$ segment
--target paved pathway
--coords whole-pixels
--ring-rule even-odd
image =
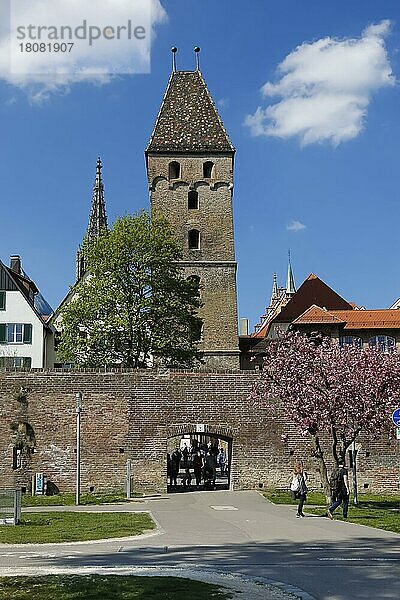
[[[303,598],[323,600],[399,599],[398,583],[400,575],[400,536],[371,528],[311,516],[296,520],[294,507],[274,505],[266,501],[256,492],[247,491],[235,492],[217,492],[203,492],[147,498],[145,503],[109,507],[80,507],[80,510],[149,510],[159,526],[159,533],[150,536],[102,542],[31,546],[0,546],[0,575],[14,573],[19,569],[44,572],[51,568],[163,567],[220,571],[251,577],[259,577],[284,583],[289,591],[295,589],[304,590]]]

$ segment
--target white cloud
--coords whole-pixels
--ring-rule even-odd
[[[273,136],[284,139],[295,136],[300,138],[302,145],[318,142],[328,141],[334,145],[357,136],[363,128],[365,119],[372,94],[382,87],[393,86],[395,82],[385,45],[384,39],[390,28],[390,21],[386,20],[365,28],[360,38],[339,40],[328,37],[311,43],[304,43],[291,52],[278,67],[280,78],[276,83],[268,82],[263,85],[261,92],[265,98],[275,96],[281,97],[280,101],[265,108],[258,107],[254,114],[247,115],[245,122],[254,136]]]
[[[230,98],[227,98],[225,97],[218,100],[217,103],[220,108],[225,108],[229,107],[230,103]]]
[[[66,93],[74,83],[86,82],[101,85],[108,83],[120,74],[130,74],[150,72],[150,50],[151,42],[155,35],[155,26],[166,21],[167,15],[159,0],[92,0],[85,2],[78,0],[13,0],[11,14],[11,31],[5,31],[4,26],[0,30],[0,79],[15,87],[25,90],[32,102],[41,102],[53,93]],[[75,28],[82,25],[85,20],[88,26],[96,26],[103,30],[108,26],[114,27],[115,33],[120,25],[120,40],[114,33],[114,39],[108,39],[102,35],[90,45],[86,40],[63,38],[67,42],[75,42],[71,52],[21,52],[19,43],[42,41],[47,44],[50,40],[45,27],[57,26],[60,33],[60,26]],[[40,41],[36,29],[35,34],[36,40],[28,39],[17,39],[16,27],[24,25],[27,34],[26,24],[32,24],[43,27]],[[131,31],[131,37],[124,28],[128,26],[128,21],[132,22],[132,27],[141,26],[146,30],[145,40],[137,40]],[[61,39],[54,38],[50,41],[62,42]]]
[[[306,225],[297,220],[293,220],[287,225],[286,230],[296,232],[306,229]]]

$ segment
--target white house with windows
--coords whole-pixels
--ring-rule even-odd
[[[52,310],[40,293],[34,282],[24,272],[21,265],[21,260],[19,256],[11,256],[9,268],[0,261],[0,367],[19,368],[41,368],[52,367],[54,362],[53,349],[54,344],[53,331],[47,322]]]

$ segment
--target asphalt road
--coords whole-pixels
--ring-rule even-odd
[[[0,544],[0,576],[21,573],[44,573],[52,570],[124,568],[131,567],[163,567],[211,570],[262,578],[284,583],[288,592],[294,588],[304,591],[303,598],[323,600],[399,599],[400,555],[400,535],[310,515],[303,519],[295,519],[295,507],[273,505],[266,501],[255,491],[230,492],[220,491],[168,495],[159,497],[147,498],[145,503],[110,507],[81,507],[80,510],[149,510],[159,527],[158,533],[142,537],[86,543],[13,546]]]

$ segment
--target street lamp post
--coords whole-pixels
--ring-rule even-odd
[[[82,398],[83,396],[81,392],[77,392],[75,396],[76,402],[76,497],[75,504],[79,506],[80,500],[80,417],[82,409]]]
[[[352,449],[353,482],[353,501],[356,506],[358,503],[358,496],[357,475],[357,468],[356,464],[357,452],[357,448],[355,440],[353,440]]]

